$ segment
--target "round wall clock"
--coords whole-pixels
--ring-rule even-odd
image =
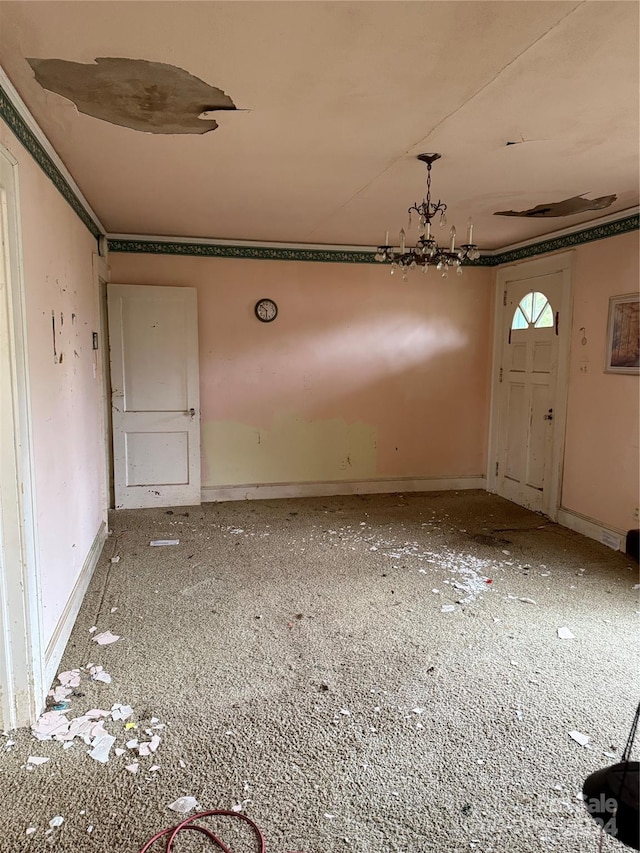
[[[255,313],[258,319],[263,322],[271,322],[276,318],[278,311],[276,303],[272,300],[268,298],[263,298],[258,301],[255,306]]]

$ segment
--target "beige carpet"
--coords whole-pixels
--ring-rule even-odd
[[[61,671],[96,663],[112,676],[111,684],[92,681],[85,670],[67,717],[119,703],[131,705],[136,729],[108,718],[103,727],[117,739],[106,765],[93,760],[81,739],[66,751],[58,741],[36,741],[28,730],[0,739],[0,851],[135,853],[154,832],[179,820],[166,806],[181,796],[194,796],[202,809],[240,807],[264,829],[269,853],[373,853],[431,851],[515,853],[596,851],[599,833],[576,796],[587,773],[614,761],[603,753],[620,754],[637,705],[637,565],[621,555],[482,491],[214,504],[184,509],[117,512],[110,517],[112,530],[65,654]],[[158,751],[148,756],[114,754],[132,737],[148,742],[152,733],[162,736]],[[234,826],[224,835],[234,853],[256,849]],[[216,849],[196,834],[175,844],[176,852]],[[121,639],[101,647],[91,637],[109,629]],[[588,750],[568,737],[574,729],[591,737]],[[157,538],[179,538],[178,546],[149,547]],[[49,757],[50,761],[28,769],[28,756]],[[559,627],[569,627],[575,639],[558,639]],[[65,822],[48,833],[50,820],[59,814]],[[605,839],[604,850],[623,850],[616,841]],[[124,767],[138,761],[135,776]]]

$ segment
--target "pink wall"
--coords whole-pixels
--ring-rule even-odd
[[[69,206],[4,123],[0,122],[0,143],[17,158],[21,217],[30,387],[32,411],[38,546],[42,595],[44,642],[50,641],[105,515],[104,486],[104,455],[101,418],[101,377],[94,377],[91,332],[99,327],[96,298],[93,287],[92,256],[97,243]],[[56,318],[56,350],[63,360],[54,361],[52,311]]]
[[[111,281],[126,284],[193,286],[198,289],[203,473],[203,486],[396,478],[480,476],[484,474],[487,439],[489,358],[491,337],[491,270],[471,269],[445,282],[434,270],[425,277],[416,271],[407,284],[390,276],[388,266],[261,261],[144,255],[110,254]],[[279,317],[271,324],[260,323],[253,314],[256,300],[267,295],[279,304]]]
[[[638,231],[581,246],[576,249],[573,282],[574,298],[567,427],[562,503],[564,507],[595,520],[607,527],[624,532],[639,525],[633,514],[639,502],[639,438],[638,434],[639,390],[638,376],[604,373],[609,297],[638,291],[639,275],[639,238]],[[588,343],[582,345],[583,334]]]

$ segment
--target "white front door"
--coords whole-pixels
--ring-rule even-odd
[[[200,504],[201,500],[200,462],[199,387],[196,289],[188,288],[110,284],[107,289],[111,365],[115,508],[135,508]]]
[[[498,284],[502,292],[502,309],[497,328],[499,336],[497,347],[499,366],[494,396],[495,448],[494,491],[512,501],[526,507],[555,517],[559,503],[560,479],[566,388],[566,371],[563,367],[567,352],[568,318],[568,270],[561,270],[525,277],[522,270],[515,266],[511,278],[506,270]]]

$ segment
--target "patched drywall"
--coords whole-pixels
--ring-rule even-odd
[[[293,412],[279,412],[268,429],[229,421],[203,423],[201,429],[203,454],[210,482],[222,485],[289,482],[306,482],[372,479],[376,477],[376,428],[360,423],[347,424],[343,419],[308,421]],[[216,448],[224,448],[224,453],[216,453]]]
[[[72,101],[80,112],[117,125],[140,131],[162,134],[202,134],[218,128],[217,122],[210,117],[199,119],[200,114],[237,108],[231,98],[219,88],[208,84],[181,68],[165,63],[137,59],[102,57],[96,59],[94,65],[59,59],[28,59],[37,80],[43,87]]]

